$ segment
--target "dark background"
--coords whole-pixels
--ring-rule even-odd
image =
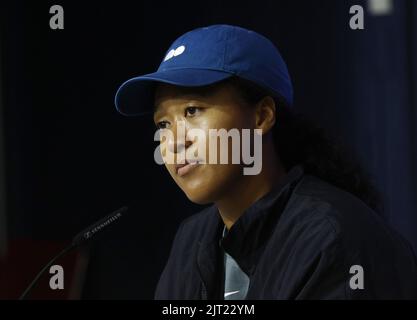
[[[293,0],[255,1],[131,1],[84,2],[78,1],[15,1],[1,1],[0,76],[0,203],[0,298],[16,298],[44,263],[71,239],[73,235],[100,217],[126,204],[131,206],[130,215],[107,234],[82,252],[88,263],[80,297],[91,299],[152,299],[155,286],[168,255],[172,239],[180,221],[201,208],[190,203],[162,167],[155,164],[152,154],[156,145],[153,139],[154,128],[150,118],[125,118],[117,113],[113,104],[114,95],[119,85],[128,78],[155,71],[172,41],[185,32],[197,27],[218,23],[234,24],[258,31],[268,37],[277,45],[288,64],[295,90],[295,107],[318,122],[354,150],[384,197],[384,211],[380,213],[417,248],[417,2],[410,0],[392,0],[393,12],[375,16],[369,9],[369,1],[300,1]],[[349,27],[349,7],[356,3],[365,8],[365,30],[352,31]],[[65,30],[49,29],[49,7],[54,4],[62,5],[65,12]],[[43,298],[41,291],[33,297]]]

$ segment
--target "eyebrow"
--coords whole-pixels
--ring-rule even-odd
[[[200,87],[185,87],[180,89],[182,91],[178,94],[181,95],[185,95],[183,96],[191,95],[198,98],[206,98],[213,94],[213,92],[214,92],[212,88]],[[155,113],[159,111],[160,107],[159,105],[154,105],[153,108],[154,112],[153,113],[155,116]]]

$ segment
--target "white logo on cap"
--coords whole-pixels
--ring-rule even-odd
[[[164,61],[166,61],[170,59],[175,56],[177,56],[181,54],[185,51],[185,46],[183,45],[175,49],[171,49],[168,53],[164,59]]]

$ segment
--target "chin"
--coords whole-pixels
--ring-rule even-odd
[[[215,200],[212,194],[205,191],[206,192],[200,192],[197,190],[189,191],[183,190],[188,199],[192,202],[200,205],[204,205],[209,204],[214,202]]]
[[[175,180],[177,184],[182,190],[190,201],[194,203],[204,205],[208,204],[213,203],[221,199],[230,187],[230,181],[234,180],[234,175],[230,174],[232,172],[218,171],[216,175],[208,170],[204,174],[193,176],[186,177],[183,181],[176,179]]]
[[[190,201],[197,204],[204,205],[208,204],[213,203],[218,199],[219,193],[221,186],[217,184],[211,184],[208,182],[204,183],[194,183],[186,185],[182,185],[181,188],[182,190]]]

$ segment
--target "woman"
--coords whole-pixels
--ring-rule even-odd
[[[138,115],[152,111],[161,137],[160,151],[169,173],[191,201],[212,206],[183,221],[176,235],[169,259],[158,284],[155,297],[159,299],[386,299],[417,298],[417,272],[415,257],[409,244],[398,234],[386,225],[375,212],[378,204],[376,195],[358,167],[317,128],[303,120],[292,111],[292,86],[286,65],[278,51],[268,39],[252,31],[230,25],[215,25],[190,31],[174,41],[156,72],[129,80],[118,89],[115,102],[118,110],[124,115]],[[220,133],[237,131],[241,140],[228,139],[226,144],[211,144],[222,139]],[[255,149],[252,164],[245,161],[244,153]],[[261,169],[244,174],[251,165],[255,168],[257,160],[261,159]],[[245,140],[244,129],[254,134],[250,140]],[[236,153],[241,148],[238,161],[231,161]],[[218,161],[223,151],[228,161]],[[196,130],[199,134],[191,136]]]

